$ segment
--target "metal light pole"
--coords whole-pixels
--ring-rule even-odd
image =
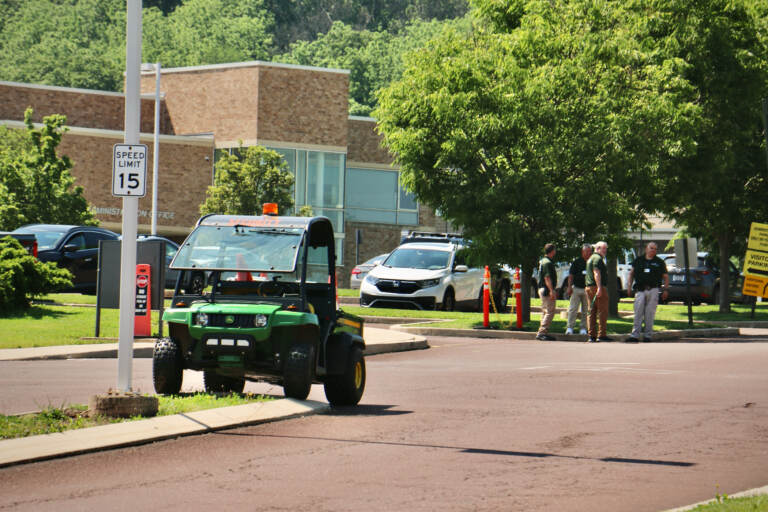
[[[134,328],[136,249],[138,206],[139,197],[123,197],[120,298],[118,357],[118,390],[125,392],[131,391]],[[127,13],[126,24],[126,82],[125,105],[125,144],[139,145],[140,127],[140,94],[139,89],[142,22],[142,0],[128,0],[126,9]]]
[[[142,71],[155,71],[155,96],[154,119],[153,157],[152,205],[151,230],[151,235],[157,235],[157,218],[158,184],[159,150],[159,134],[160,112],[160,101],[161,97],[160,88],[161,64],[159,62],[152,64],[142,64]]]

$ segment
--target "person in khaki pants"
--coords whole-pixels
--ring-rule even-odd
[[[607,284],[607,269],[604,261],[608,246],[606,242],[600,241],[595,246],[595,252],[588,260],[586,266],[587,273],[585,279],[587,297],[591,305],[587,321],[588,327],[588,342],[614,341],[607,336],[607,319],[609,311],[609,298]]]
[[[546,341],[553,341],[556,339],[548,334],[548,330],[555,312],[556,296],[555,286],[557,281],[554,259],[556,249],[554,244],[549,243],[544,247],[545,256],[540,260],[539,271],[539,294],[542,305],[542,313],[540,325],[536,339]]]

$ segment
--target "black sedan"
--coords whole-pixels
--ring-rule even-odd
[[[109,230],[92,226],[82,226],[47,224],[29,224],[16,229],[12,233],[25,233],[34,234],[37,240],[38,248],[38,260],[45,262],[56,262],[58,266],[69,270],[73,275],[73,290],[88,293],[95,293],[96,289],[98,262],[98,249],[100,240],[117,240],[119,235]]]

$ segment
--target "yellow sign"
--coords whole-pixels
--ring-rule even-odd
[[[751,225],[748,243],[748,249],[768,252],[768,224],[764,224],[753,222]]]
[[[747,250],[744,265],[744,274],[763,277],[768,277],[768,252],[760,252],[751,250]]]
[[[743,291],[741,292],[745,295],[768,298],[768,277],[762,277],[747,275],[744,279]]]

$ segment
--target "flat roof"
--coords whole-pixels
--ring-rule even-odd
[[[177,73],[201,71],[230,69],[252,67],[271,67],[314,71],[349,75],[350,71],[345,69],[327,68],[292,64],[262,61],[249,61],[247,62],[229,63],[173,68],[161,68],[161,73]],[[155,75],[155,70],[149,71],[142,71],[141,75]]]

